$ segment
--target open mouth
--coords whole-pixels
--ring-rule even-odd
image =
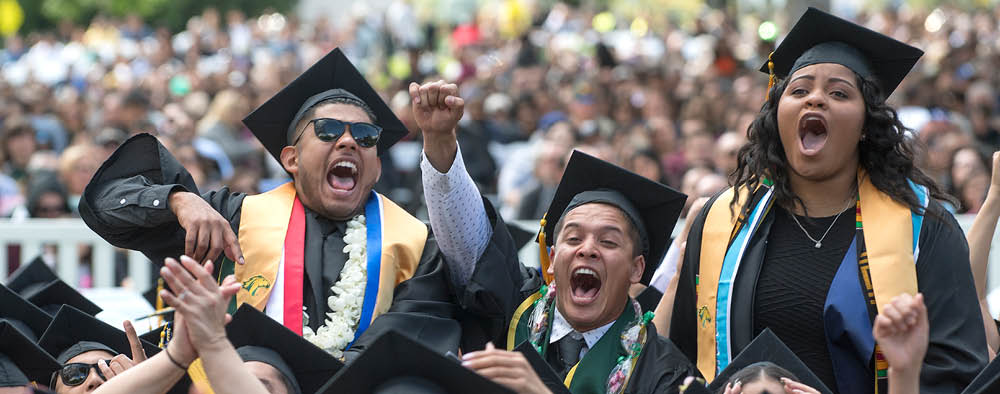
[[[824,146],[827,141],[828,134],[825,119],[818,115],[808,114],[800,120],[799,127],[799,134],[802,151],[805,155],[810,156],[817,154]]]
[[[592,302],[597,296],[601,288],[601,280],[595,271],[588,268],[582,267],[576,269],[571,275],[570,281],[571,293],[575,302],[584,304]]]
[[[327,178],[330,185],[334,190],[349,191],[353,190],[357,182],[358,172],[357,166],[355,163],[347,161],[337,161],[328,172]]]

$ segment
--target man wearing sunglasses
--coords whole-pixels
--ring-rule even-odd
[[[409,131],[342,53],[336,48],[242,120],[291,177],[292,181],[255,197],[231,192],[226,188],[201,194],[188,173],[152,135],[140,135],[129,139],[105,162],[87,188],[80,206],[81,215],[92,229],[116,246],[142,251],[156,263],[185,254],[200,262],[224,257],[213,276],[221,279],[233,273],[242,285],[229,311],[246,302],[335,356],[349,361],[381,333],[391,328],[402,329],[417,340],[443,353],[457,352],[462,330],[456,316],[458,308],[448,268],[428,227],[372,188],[383,170],[379,157]],[[440,107],[437,116],[453,124],[461,117],[462,101]]]
[[[130,325],[126,325],[128,333],[107,324],[90,315],[71,306],[64,305],[58,311],[38,341],[38,345],[54,357],[61,367],[52,372],[48,386],[58,394],[90,393],[110,379],[146,359],[146,356],[156,354],[160,349],[153,345],[139,339]]]

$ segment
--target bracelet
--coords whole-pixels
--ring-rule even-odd
[[[184,366],[174,359],[169,352],[169,347],[165,347],[164,350],[169,360],[176,366],[182,370],[186,371],[189,368]]]

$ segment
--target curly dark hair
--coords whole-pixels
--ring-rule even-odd
[[[907,129],[900,121],[896,111],[887,104],[877,81],[856,75],[865,104],[864,138],[859,142],[859,165],[866,170],[874,186],[894,200],[921,214],[927,214],[909,185],[907,179],[926,187],[933,198],[957,204],[954,198],[947,194],[928,176],[915,166],[915,142],[905,135]],[[733,174],[733,184],[736,188],[745,187],[749,190],[754,190],[760,185],[765,175],[773,182],[774,201],[783,206],[804,205],[801,199],[792,191],[787,167],[788,163],[779,135],[777,117],[778,103],[788,83],[788,77],[774,85],[759,113],[747,130],[749,142],[741,148],[738,154],[738,165]],[[744,201],[738,213],[748,216],[752,208],[751,201]],[[730,208],[735,211],[739,199],[734,199]]]

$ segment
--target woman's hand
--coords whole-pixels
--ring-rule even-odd
[[[211,275],[213,267],[211,260],[202,266],[188,256],[182,256],[180,263],[168,257],[161,271],[161,275],[174,293],[163,290],[161,296],[167,304],[173,307],[181,314],[190,318],[183,321],[186,333],[193,347],[199,351],[203,351],[215,343],[226,340],[225,325],[230,318],[226,312],[229,300],[240,289],[240,285],[232,275],[228,276],[221,285],[217,285]]]
[[[904,374],[910,376],[919,376],[919,371],[928,347],[929,333],[929,326],[926,307],[921,293],[913,296],[904,293],[892,299],[890,303],[882,306],[873,326],[873,336],[877,341],[890,367],[890,373]]]

